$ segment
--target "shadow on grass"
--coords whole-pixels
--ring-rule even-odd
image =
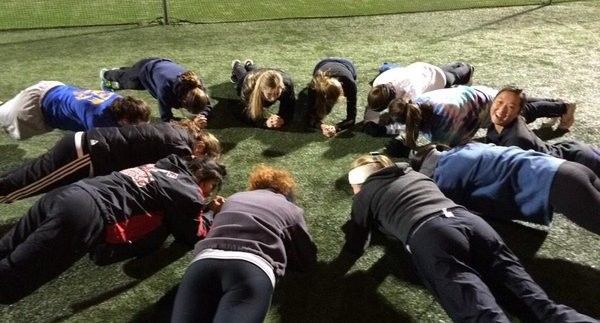
[[[436,39],[435,42],[439,42],[448,41],[449,38],[460,37],[465,36],[465,35],[485,28],[521,16],[523,16],[543,8],[550,4],[544,4],[531,8],[527,8],[519,12],[502,17],[497,19],[482,23],[476,27],[474,27],[459,31],[446,34],[443,34]]]
[[[144,257],[131,259],[123,265],[123,271],[127,275],[137,280],[128,282],[116,287],[101,292],[88,299],[69,304],[72,313],[53,318],[52,322],[57,322],[65,320],[77,315],[78,313],[116,297],[141,283],[146,279],[178,259],[184,255],[190,249],[176,242],[172,242],[169,246]]]
[[[19,165],[23,164],[27,160],[24,160],[25,150],[21,149],[18,144],[9,144],[5,145],[0,145],[0,156],[2,156],[2,160],[0,164],[0,175],[5,172],[9,171]]]
[[[170,243],[168,247],[160,249],[146,256],[129,260],[123,266],[123,270],[126,275],[132,278],[139,279],[146,279],[162,269],[185,255],[191,248],[175,241]]]
[[[554,128],[548,127],[541,127],[537,129],[534,129],[533,132],[540,138],[545,141],[561,137],[565,135],[568,131],[569,130],[552,129]]]
[[[233,84],[229,83],[221,83],[210,88],[211,94],[218,102],[213,108],[208,124],[208,130],[215,129],[219,129],[240,128],[235,133],[235,138],[219,137],[225,153],[235,148],[239,142],[251,137],[260,141],[268,147],[262,151],[262,155],[267,158],[272,158],[281,157],[291,153],[299,149],[310,142],[314,141],[314,137],[306,129],[301,122],[302,116],[301,108],[303,104],[301,100],[297,100],[294,119],[292,123],[281,130],[275,130],[257,127],[256,125],[247,121],[243,116],[244,105],[236,96]],[[272,109],[274,113],[277,108]]]
[[[15,226],[16,222],[14,223],[9,223],[0,225],[0,237],[2,237],[7,233]]]

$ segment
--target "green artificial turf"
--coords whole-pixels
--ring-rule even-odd
[[[394,243],[381,243],[369,249],[344,277],[335,274],[341,268],[335,260],[344,240],[339,228],[348,217],[351,203],[351,190],[344,180],[349,164],[359,154],[383,148],[387,139],[370,137],[358,132],[350,132],[329,140],[316,132],[295,130],[286,132],[249,128],[232,121],[227,110],[235,96],[229,77],[230,60],[251,57],[258,65],[283,68],[295,79],[297,93],[308,82],[315,63],[326,56],[343,56],[353,60],[358,69],[360,115],[365,104],[369,81],[376,75],[378,65],[384,61],[406,64],[417,60],[440,64],[463,59],[476,66],[474,83],[499,87],[509,83],[524,87],[530,95],[558,97],[578,103],[576,125],[563,137],[600,145],[600,106],[598,74],[600,70],[600,1],[580,1],[543,6],[509,7],[347,18],[301,19],[201,25],[100,27],[0,32],[0,100],[6,100],[26,87],[41,80],[59,80],[85,87],[98,88],[97,72],[100,68],[126,65],[147,56],[168,56],[202,75],[216,102],[215,115],[209,126],[224,144],[229,175],[222,192],[226,195],[244,189],[247,173],[255,163],[264,162],[291,169],[299,184],[298,204],[305,209],[308,224],[319,249],[319,265],[312,272],[304,274],[289,273],[276,290],[266,322],[437,322],[450,320],[432,296],[419,284],[405,256]],[[0,322],[112,322],[157,320],[168,305],[168,293],[179,281],[191,257],[175,245],[148,257],[98,268],[85,258],[62,275],[15,305],[0,307]],[[599,316],[598,288],[600,284],[600,238],[557,214],[550,229],[517,223],[493,223],[534,277],[554,299],[590,315]],[[36,157],[51,147],[62,134],[57,131],[17,143],[0,134],[0,172]],[[0,206],[0,232],[6,232],[36,199]],[[329,118],[333,121],[342,119],[346,110],[338,106]],[[156,102],[145,92],[129,92],[150,101],[157,116]]]

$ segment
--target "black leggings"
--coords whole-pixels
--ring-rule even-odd
[[[246,75],[251,71],[256,69],[257,68],[255,64],[244,65],[243,61],[241,64],[235,64],[232,69],[232,73],[231,80],[235,82],[236,86],[236,91],[240,96],[242,89],[243,85]]]
[[[202,259],[192,263],[185,273],[176,296],[171,322],[175,323],[186,322],[221,322],[225,323],[234,322],[263,322],[269,307],[273,290],[272,283],[266,274],[257,266],[247,261],[231,259],[224,260],[220,259]]]
[[[594,172],[587,167],[577,163],[566,161],[559,166],[550,189],[549,202],[554,207],[556,212],[561,213],[578,225],[596,234],[600,234],[600,178],[594,174]]]
[[[555,117],[559,117],[566,113],[566,105],[563,100],[558,99],[527,97],[527,101],[523,107],[521,114],[526,118],[526,123],[530,123],[534,121],[538,118],[546,117],[549,118]]]
[[[528,308],[538,322],[595,322],[592,318],[585,316],[566,306],[554,303],[526,271],[518,259],[502,240],[492,227],[479,217],[461,208],[451,209],[453,217],[438,215],[426,222],[412,234],[408,242],[416,269],[426,286],[438,300],[453,321],[458,322],[510,322],[494,296],[496,290],[491,290],[489,286],[504,286],[509,292],[511,297],[519,298]]]
[[[474,67],[470,64],[462,62],[454,62],[443,66],[439,66],[443,71],[446,77],[446,88],[456,85],[464,85],[469,84],[474,70]]]
[[[115,81],[119,83],[118,90],[124,89],[141,90],[145,90],[145,88],[140,81],[139,75],[141,70],[144,65],[151,61],[157,60],[161,58],[147,58],[139,61],[134,64],[130,67],[122,67],[118,69],[109,70],[104,73],[104,79],[111,81]]]

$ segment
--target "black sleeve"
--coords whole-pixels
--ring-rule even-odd
[[[299,216],[300,221],[286,230],[286,238],[284,241],[288,263],[288,269],[295,271],[304,271],[313,267],[317,261],[317,249],[308,231],[302,213]]]
[[[315,91],[309,86],[307,89],[307,110],[306,115],[308,126],[316,128],[320,128],[322,121],[317,115],[315,104],[316,104],[316,98]]]
[[[339,79],[342,84],[343,91],[347,101],[346,112],[346,119],[336,124],[336,131],[340,131],[348,128],[354,125],[356,120],[357,112],[357,87],[355,81],[346,77],[340,77]]]
[[[284,76],[284,80],[285,88],[281,95],[279,99],[280,103],[278,115],[283,119],[286,126],[290,124],[292,120],[294,112],[295,101],[296,101],[295,97],[294,86],[292,80],[288,76]]]
[[[342,228],[345,234],[345,244],[343,248],[346,251],[356,255],[361,255],[370,242],[371,231],[369,206],[361,202],[357,195],[355,196],[352,207],[351,218]]]

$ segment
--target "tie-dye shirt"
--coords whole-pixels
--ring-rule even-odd
[[[432,118],[429,122],[421,124],[420,129],[420,133],[432,142],[454,146],[466,143],[472,138],[481,125],[480,119],[480,115],[484,115],[493,101],[493,95],[483,87],[456,86],[458,87],[446,88],[428,92],[418,97],[415,102],[420,105],[431,105],[433,109],[433,114]]]

